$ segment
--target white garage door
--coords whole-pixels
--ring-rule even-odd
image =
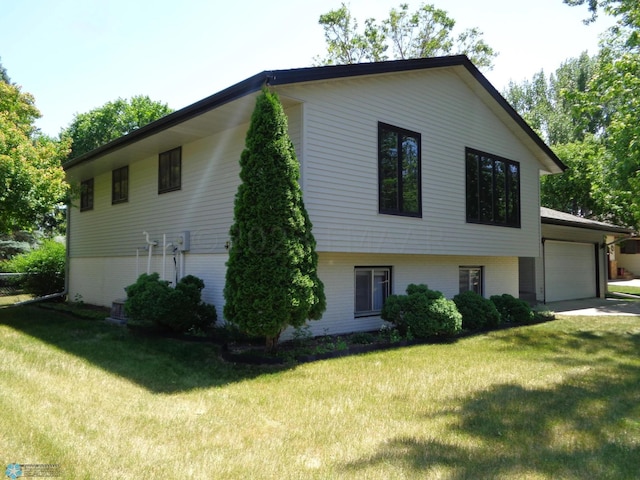
[[[546,302],[574,299],[591,298],[596,296],[596,273],[594,245],[581,243],[552,241],[547,240],[544,245],[545,263],[545,278]]]

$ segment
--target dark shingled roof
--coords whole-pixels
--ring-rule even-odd
[[[614,225],[604,222],[596,221],[555,210],[545,207],[541,207],[541,223],[545,224],[576,227],[579,228],[584,228],[594,230],[599,230],[604,232],[630,234],[633,232],[633,229]]]
[[[70,160],[63,165],[64,169],[68,170],[84,162],[112,152],[154,135],[220,106],[259,90],[265,85],[273,86],[388,73],[450,67],[461,67],[467,70],[471,75],[500,106],[562,172],[567,168],[551,149],[532,129],[477,68],[465,55],[450,56],[341,65],[336,65],[282,70],[264,71],[246,79],[228,88],[157,120],[94,150]]]

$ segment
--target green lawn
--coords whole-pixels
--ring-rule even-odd
[[[122,328],[31,307],[0,309],[0,468],[11,462],[59,464],[64,478],[101,479],[399,479],[552,479],[628,479],[640,477],[640,317],[564,317],[552,322],[466,338],[451,344],[427,345],[293,366],[275,368],[238,366],[220,361],[215,345],[136,337]]]
[[[624,285],[608,284],[608,291],[612,293],[623,293],[636,295],[640,295],[640,287],[630,286]]]

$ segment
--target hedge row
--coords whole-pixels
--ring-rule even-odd
[[[537,316],[526,302],[507,294],[493,296],[487,299],[474,292],[468,291],[455,296],[452,300],[447,300],[441,292],[429,289],[427,285],[418,285],[412,284],[407,287],[406,295],[391,295],[386,300],[381,316],[385,320],[394,324],[402,335],[423,338],[438,336],[453,336],[464,330],[476,330],[496,327],[504,323],[525,324],[534,322]]]

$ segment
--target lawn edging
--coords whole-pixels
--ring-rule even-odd
[[[330,359],[375,352],[393,350],[406,347],[423,345],[452,344],[461,339],[482,335],[492,332],[536,325],[555,320],[555,317],[546,316],[527,323],[504,323],[493,328],[485,328],[473,330],[466,330],[451,336],[438,336],[421,339],[404,339],[392,342],[385,342],[379,341],[368,344],[351,344],[344,348],[329,351],[295,354],[295,347],[290,347],[290,354],[287,354],[288,342],[283,342],[276,354],[266,354],[263,347],[259,347],[255,345],[248,345],[243,349],[238,349],[228,342],[222,344],[220,357],[228,362],[251,365],[281,365],[289,363],[301,364]],[[349,335],[336,335],[332,338],[348,338]]]

